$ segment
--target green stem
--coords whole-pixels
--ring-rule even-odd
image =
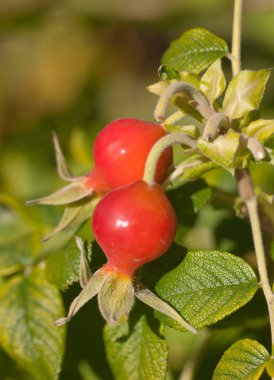
[[[155,108],[154,115],[155,119],[159,122],[164,122],[167,109],[173,97],[179,93],[183,93],[187,95],[195,104],[195,108],[203,117],[207,119],[211,117],[211,116],[214,111],[211,107],[206,97],[202,93],[189,83],[182,81],[178,81],[178,82],[170,84],[163,92],[159,99],[157,104]]]
[[[241,57],[240,59],[241,51],[241,35],[242,13],[242,8],[243,0],[235,0],[234,3],[233,25],[232,44],[232,70],[233,76],[237,75],[240,72],[241,68]]]
[[[238,186],[239,193],[246,205],[251,225],[256,257],[261,284],[267,304],[269,313],[272,347],[272,353],[273,355],[274,335],[274,296],[269,281],[268,275],[261,229],[258,208],[258,204],[251,179],[248,169],[236,169],[235,174]],[[241,61],[240,57],[241,49],[241,34],[242,12],[242,8],[243,0],[234,0],[233,36],[232,39],[232,70],[233,76],[237,75],[241,69]]]
[[[271,288],[268,277],[267,268],[261,230],[258,208],[258,203],[256,198],[248,169],[237,169],[235,173],[238,184],[239,193],[244,202],[245,202],[250,220],[255,249],[256,256],[258,269],[260,277],[260,285],[264,293],[269,313],[270,325],[271,332],[272,348],[274,341],[274,295]]]
[[[147,182],[151,186],[154,182],[154,180],[158,162],[159,159],[164,150],[171,146],[175,144],[182,144],[188,146],[194,150],[197,146],[197,142],[186,134],[182,132],[174,132],[176,133],[169,134],[164,136],[155,143],[150,152],[148,156],[146,161],[143,180]]]
[[[224,114],[220,113],[214,113],[208,120],[205,126],[203,133],[203,139],[206,141],[213,141],[218,135],[222,129],[227,130],[228,130],[229,126],[229,124],[228,120]]]

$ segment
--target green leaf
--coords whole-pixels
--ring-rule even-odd
[[[187,71],[198,74],[199,73],[215,61],[220,58],[224,57],[229,51],[227,43],[222,39],[205,29],[201,28],[196,28],[187,31],[178,39],[172,42],[170,46],[164,54],[162,60],[163,63],[169,65],[175,69],[181,71]]]
[[[196,139],[200,136],[200,133],[198,128],[194,125],[173,125],[165,124],[165,129],[170,132],[172,133],[175,132],[182,132]]]
[[[270,74],[270,70],[266,69],[265,70],[253,71],[246,70],[241,72],[233,78],[229,84],[225,94],[223,105],[225,115],[231,120],[234,119],[240,118],[246,115],[251,111],[257,109],[259,106],[264,92],[265,86]]]
[[[249,151],[246,149],[245,144],[241,143],[241,135],[233,130],[234,129],[229,129],[226,135],[221,135],[212,142],[208,142],[201,138],[198,141],[198,145],[202,153],[215,162],[226,169],[233,173],[233,168],[242,168],[246,167],[249,161],[250,155]]]
[[[268,120],[260,119],[250,123],[243,131],[249,136],[250,136],[257,138],[262,144],[274,135],[274,120]]]
[[[199,76],[192,73],[190,73],[186,71],[181,71],[179,72],[180,76],[180,80],[184,81],[192,85],[197,89],[199,90],[200,88],[200,80]]]
[[[74,239],[71,239],[67,245],[60,252],[56,252],[47,259],[46,264],[46,272],[47,278],[50,282],[54,284],[60,289],[64,290],[70,285],[75,282],[78,282],[79,278],[80,264],[80,256],[79,249],[76,247]]]
[[[209,203],[212,195],[212,191],[210,187],[203,189],[192,194],[191,198],[193,203],[194,210],[196,213],[202,208]]]
[[[64,348],[64,336],[65,330],[62,328],[57,328],[53,326],[54,321],[63,314],[63,310],[61,298],[57,288],[47,282],[42,271],[38,270],[34,270],[30,275],[21,275],[15,276],[0,287],[0,342],[2,346],[16,362],[24,368],[38,380],[53,380],[58,378],[58,374],[60,370]]]
[[[199,178],[204,174],[209,171],[217,168],[218,164],[212,161],[210,161],[205,157],[201,155],[197,154],[195,154],[190,157],[184,161],[184,165],[181,176],[180,177],[181,180],[195,180]]]
[[[254,340],[245,339],[237,342],[230,347],[223,355],[214,372],[212,380],[255,380],[259,379],[264,369],[269,358],[269,354],[265,348],[261,344]]]
[[[32,233],[34,232],[27,218],[19,213],[9,208],[0,206],[0,275],[9,275],[17,271],[30,264],[34,257],[34,249],[37,244],[37,240],[38,236]]]
[[[87,360],[81,360],[78,366],[79,372],[81,376],[82,380],[101,380],[95,373]]]
[[[206,95],[209,100],[212,105],[216,99],[221,96],[226,86],[226,81],[221,65],[221,61],[220,59],[216,61],[207,69],[207,70],[201,79],[200,90]]]
[[[162,277],[156,286],[156,290],[160,297],[169,303],[178,310],[189,323],[198,328],[210,325],[217,322],[246,304],[253,296],[257,289],[257,280],[253,271],[247,263],[240,258],[226,252],[212,251],[197,251],[188,253],[182,263],[176,268]],[[163,322],[174,327],[179,328],[171,320],[166,318],[162,315],[157,314]]]
[[[168,65],[161,65],[158,70],[158,72],[160,79],[166,81],[164,80],[180,79],[180,75],[179,72],[172,67]]]
[[[167,344],[159,329],[159,325],[156,320],[143,315],[133,322],[131,320],[114,326],[110,325],[106,325],[104,335],[108,360],[116,380],[146,380],[150,379],[165,380],[167,368],[167,357],[168,353]]]
[[[80,265],[80,253],[79,249],[76,244],[74,239],[70,239],[68,243],[62,249],[57,251],[53,254],[49,256],[46,262],[46,274],[48,281],[56,285],[59,289],[64,290],[68,287],[73,283],[79,281]],[[90,225],[84,227],[78,232],[77,236],[81,236],[85,235],[86,230],[90,231]],[[88,260],[91,261],[92,250],[91,245],[88,245]]]
[[[0,245],[0,275],[9,275],[16,272],[21,269],[28,265],[32,262],[34,256],[32,255],[33,249],[33,236],[29,235],[18,237],[14,235],[15,240]]]

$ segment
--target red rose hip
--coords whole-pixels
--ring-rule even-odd
[[[166,131],[159,125],[132,118],[126,118],[113,121],[103,128],[96,138],[94,145],[94,155],[95,167],[99,169],[106,182],[110,188],[115,188],[129,184],[142,179],[146,160],[149,153],[154,144],[162,137],[166,134]],[[158,163],[155,178],[156,182],[161,183],[165,180],[168,170],[172,163],[172,148],[167,148],[162,154]]]
[[[164,254],[171,244],[174,238],[176,230],[176,217],[173,209],[168,199],[159,184],[148,185],[145,181],[139,181],[129,185],[115,190],[109,193],[99,202],[94,211],[92,222],[92,227],[95,238],[107,257],[108,261],[106,265],[106,269],[115,270],[131,277],[137,269],[144,264],[153,260]]]

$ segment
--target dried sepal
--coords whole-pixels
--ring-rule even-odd
[[[25,204],[28,206],[36,204],[47,205],[63,205],[75,202],[80,200],[92,194],[94,191],[88,188],[81,182],[75,182],[66,186],[47,196],[32,200],[26,202]]]
[[[55,326],[60,326],[64,324],[70,320],[79,310],[84,305],[95,296],[96,296],[102,287],[106,278],[106,274],[104,270],[102,268],[95,272],[94,274],[80,293],[73,301],[69,309],[69,311],[67,317],[61,318],[55,321]]]
[[[79,227],[88,219],[92,218],[93,211],[100,198],[95,196],[93,197],[86,197],[84,200],[70,204],[66,207],[63,215],[57,226],[47,235],[42,238],[42,242],[46,242],[54,236],[70,227],[75,227],[75,231]]]
[[[55,152],[57,168],[57,171],[60,177],[64,180],[69,182],[73,182],[78,181],[84,178],[85,177],[73,176],[68,167],[58,140],[57,134],[53,131],[52,134],[53,141]]]
[[[177,322],[183,327],[189,331],[196,334],[198,331],[185,320],[182,317],[175,309],[163,300],[161,299],[155,294],[146,288],[138,282],[136,282],[134,287],[135,295],[137,298],[147,305],[171,318]]]

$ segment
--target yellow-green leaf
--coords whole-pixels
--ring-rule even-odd
[[[208,142],[201,138],[198,141],[198,145],[202,153],[209,158],[219,165],[232,172],[234,168],[242,168],[247,166],[250,156],[249,152],[243,144],[241,144],[241,135],[233,130],[234,129],[229,129],[226,135],[221,135],[216,138],[213,142]]]
[[[274,120],[268,120],[260,119],[250,123],[243,131],[249,136],[255,137],[256,138],[262,143],[263,143],[267,140],[274,135]]]
[[[216,61],[215,61],[207,70],[201,79],[200,90],[206,95],[209,100],[211,104],[219,97],[220,97],[225,89],[226,85],[226,81],[221,65],[221,61],[220,59]]]
[[[254,71],[246,70],[242,71],[232,79],[227,88],[224,99],[223,106],[225,114],[230,120],[240,118],[246,115],[251,111],[257,109],[259,106],[264,92],[265,86],[270,74],[270,70],[266,69],[264,70]]]
[[[55,286],[48,283],[44,277],[44,273],[40,270],[36,270],[29,274],[15,276],[0,286],[0,343],[9,355],[20,365],[24,368],[38,380],[56,380],[60,371],[64,348],[64,328],[58,328],[53,325],[54,321],[64,313],[61,298],[59,292]]]
[[[265,348],[261,344],[254,340],[246,339],[237,342],[230,347],[223,355],[214,372],[212,380],[255,380],[259,379],[269,359],[269,354]]]

